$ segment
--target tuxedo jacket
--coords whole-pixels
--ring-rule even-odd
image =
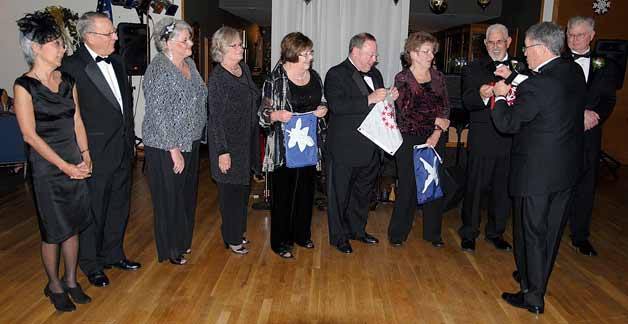
[[[471,63],[463,69],[462,76],[462,92],[463,106],[469,113],[470,119],[468,141],[469,150],[478,155],[495,157],[509,154],[511,148],[512,136],[498,131],[495,127],[491,118],[490,109],[490,99],[486,105],[479,94],[479,90],[482,85],[498,81],[501,79],[494,75],[495,67],[493,61],[490,57],[486,56]],[[514,70],[512,66],[512,60],[508,59],[511,64],[511,70]]]
[[[109,55],[115,72],[122,98],[123,107],[121,108],[99,67],[83,43],[72,56],[64,58],[61,69],[75,77],[81,115],[86,129],[90,153],[93,163],[93,172],[97,174],[110,173],[122,164],[132,160],[135,137],[134,132],[134,125],[132,91],[129,84],[125,66],[122,58],[116,55]]]
[[[333,67],[327,72],[324,84],[326,98],[330,112],[328,130],[326,143],[328,152],[334,161],[347,166],[366,166],[372,159],[375,151],[378,150],[377,146],[357,130],[363,121],[374,106],[368,104],[368,86],[361,75],[348,58],[340,64]],[[372,79],[375,89],[384,87],[382,75],[374,66],[367,74]]]
[[[491,114],[497,129],[505,133],[513,134],[509,188],[511,195],[520,196],[543,195],[567,189],[575,185],[581,172],[582,164],[584,125],[584,116],[586,86],[583,73],[576,63],[559,57],[551,61],[541,68],[539,73],[522,82],[517,89],[517,97],[513,106],[509,107],[504,100],[498,100]]]
[[[612,112],[616,103],[616,87],[619,75],[619,67],[612,59],[604,58],[604,66],[596,69],[593,65],[593,60],[598,57],[594,52],[591,56],[591,61],[589,66],[588,77],[586,81],[586,109],[594,111],[600,116],[600,121],[595,127],[585,132],[585,154],[592,156],[594,161],[601,148],[602,128],[604,123],[608,118]],[[563,58],[573,61],[573,58],[569,51],[563,54]],[[584,167],[590,167],[593,165],[587,165]]]

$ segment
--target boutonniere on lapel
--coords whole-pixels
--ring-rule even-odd
[[[594,71],[601,69],[606,65],[606,62],[604,58],[602,57],[596,57],[591,60],[591,63]]]
[[[510,59],[511,68],[512,68],[514,72],[521,73],[525,70],[526,66],[523,62],[520,62],[516,60],[512,59],[511,61]]]

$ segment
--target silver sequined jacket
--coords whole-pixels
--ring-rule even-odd
[[[202,138],[207,119],[207,110],[206,106],[207,94],[207,89],[191,58],[184,59],[190,68],[191,80],[187,79],[163,53],[159,53],[152,60],[145,73],[143,87],[145,99],[145,114],[142,129],[142,133],[144,145],[155,148],[166,150],[177,148],[184,152],[191,151],[193,142]]]

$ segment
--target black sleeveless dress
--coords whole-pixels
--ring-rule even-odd
[[[44,242],[54,244],[60,243],[83,230],[91,220],[91,213],[86,180],[73,180],[54,165],[47,161],[35,150],[29,147],[28,156],[32,178],[33,193],[38,216],[40,233]],[[75,136],[74,122],[75,106],[73,97],[74,79],[68,74],[62,73],[62,79],[57,93],[53,92],[38,80],[25,75],[16,79],[15,84],[19,85],[28,91],[31,95],[34,112],[36,132],[62,159],[69,163],[78,164],[83,160]]]

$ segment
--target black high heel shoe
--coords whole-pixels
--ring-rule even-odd
[[[184,265],[188,262],[187,258],[186,260],[183,255],[181,255],[175,258],[169,258],[169,262],[172,264],[177,265]]]
[[[91,302],[92,300],[90,296],[86,295],[82,289],[82,287],[77,283],[76,282],[76,287],[69,287],[65,281],[62,282],[62,287],[64,291],[65,292],[70,296],[74,303],[81,304],[87,304]]]
[[[296,244],[304,248],[309,249],[313,249],[315,247],[313,242],[311,239],[299,244],[298,241]]]
[[[249,251],[243,244],[237,245],[231,245],[225,242],[224,244],[226,249],[230,249],[231,251],[232,252],[239,255],[243,255],[248,253]]]
[[[76,310],[75,304],[71,301],[66,292],[57,293],[53,293],[50,289],[48,285],[44,289],[44,295],[49,298],[51,302],[54,306],[56,310],[63,312],[71,312]]]

